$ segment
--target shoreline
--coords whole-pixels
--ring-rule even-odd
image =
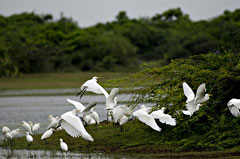
[[[98,153],[111,154],[124,155],[136,157],[153,158],[222,158],[235,158],[233,157],[240,158],[240,147],[236,147],[231,149],[227,149],[222,151],[201,151],[191,150],[178,152],[176,149],[176,145],[163,143],[161,137],[162,134],[153,130],[140,122],[131,120],[130,122],[125,125],[123,133],[119,131],[121,130],[113,124],[105,121],[102,122],[98,125],[94,125],[86,126],[86,130],[91,134],[95,141],[90,143],[80,138],[72,138],[63,130],[55,132],[51,137],[47,139],[49,144],[45,144],[40,138],[42,134],[33,135],[34,141],[29,150],[41,150],[60,151],[59,138],[63,138],[64,142],[68,144],[70,152],[75,153]],[[27,149],[27,143],[25,137],[26,136],[15,138],[15,144],[12,149],[20,150]],[[2,148],[9,148],[8,143],[1,141],[0,146]]]

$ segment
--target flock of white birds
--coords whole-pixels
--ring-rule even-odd
[[[117,97],[119,89],[114,87],[109,94],[107,92],[102,86],[97,83],[97,79],[100,77],[94,77],[87,81],[81,86],[80,91],[77,95],[81,98],[87,90],[88,91],[93,92],[97,94],[103,94],[106,98],[106,105],[105,109],[107,114],[107,122],[113,122],[119,125],[123,132],[123,125],[127,123],[131,116],[132,116],[150,127],[155,130],[160,132],[162,130],[156,122],[157,119],[162,123],[173,126],[177,125],[176,124],[176,119],[170,115],[164,113],[165,109],[164,107],[156,111],[152,111],[152,107],[147,107],[142,105],[140,109],[133,112],[131,108],[126,105],[117,105]],[[93,137],[87,132],[84,126],[94,124],[99,124],[99,115],[94,109],[98,102],[92,102],[85,106],[81,103],[70,99],[65,99],[75,107],[73,110],[66,112],[59,117],[55,117],[51,115],[48,116],[49,122],[46,131],[42,134],[41,138],[47,145],[48,143],[46,139],[50,137],[55,131],[60,130],[65,130],[70,136],[75,137],[81,137],[86,140],[90,142],[94,141]],[[206,87],[204,83],[199,86],[197,90],[195,95],[193,91],[186,82],[183,82],[183,90],[184,94],[187,98],[186,105],[186,110],[182,110],[183,114],[191,116],[201,107],[203,103],[209,100],[210,94],[206,94]],[[22,125],[26,131],[26,141],[29,143],[28,146],[32,145],[33,139],[32,134],[36,134],[41,125],[40,123],[33,124],[30,120],[29,122],[22,121]],[[4,140],[8,140],[11,145],[13,139],[20,133],[20,129],[16,129],[11,131],[7,126],[2,126],[2,132],[4,136]],[[228,107],[233,116],[237,117],[240,116],[239,110],[240,108],[240,99],[231,99],[227,104]],[[67,144],[60,138],[60,146],[62,150],[67,152],[68,148]]]

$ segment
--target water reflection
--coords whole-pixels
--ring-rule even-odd
[[[56,159],[63,158],[67,159],[71,158],[72,159],[76,158],[87,159],[134,159],[133,157],[127,156],[115,155],[111,154],[95,153],[82,153],[68,152],[67,154],[63,153],[60,151],[53,151],[35,150],[21,150],[5,149],[1,149],[0,147],[0,158],[16,159],[21,158],[26,158],[43,159],[47,158]]]

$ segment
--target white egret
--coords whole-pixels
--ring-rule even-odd
[[[2,128],[2,132],[4,136],[4,140],[8,139],[7,138],[6,139],[5,134],[10,132],[10,130],[7,126],[3,126]]]
[[[104,88],[98,84],[97,81],[97,79],[100,77],[93,77],[93,78],[87,81],[81,86],[80,91],[77,95],[77,96],[80,95],[80,99],[86,91],[95,92],[93,93],[100,94],[104,94],[106,96],[108,95]]]
[[[205,83],[201,84],[198,88],[196,93],[196,97],[193,91],[186,82],[183,82],[183,88],[184,94],[187,98],[186,105],[187,110],[183,110],[183,112],[185,115],[189,115],[192,116],[194,112],[198,111],[200,107],[202,104],[203,103],[207,101],[211,95],[209,94],[205,94],[206,90],[206,88]]]
[[[240,110],[240,99],[236,99],[234,98],[230,100],[227,104],[228,107],[232,115],[236,117],[239,117],[240,115],[239,108]]]
[[[107,111],[107,121],[112,121],[113,119],[112,120],[112,115],[110,113],[111,110],[113,110],[117,103],[117,97],[119,89],[117,88],[113,88],[110,93],[110,94],[106,96],[106,108],[105,108]]]
[[[26,135],[26,139],[29,144],[28,143],[28,147],[32,144],[33,140],[33,138],[29,133],[27,130]]]
[[[92,137],[85,129],[80,118],[76,116],[78,111],[80,110],[75,109],[74,110],[67,112],[61,115],[60,122],[59,122],[61,126],[70,136],[75,137],[80,137],[80,136],[84,139],[90,141],[94,141]]]
[[[141,109],[137,110],[138,111],[133,112],[133,116],[137,118],[139,120],[145,124],[149,126],[153,129],[160,132],[161,130],[161,129],[157,124],[153,117],[150,115],[148,111],[149,111],[149,109],[143,105],[142,105]]]
[[[87,125],[93,124],[93,121],[91,120],[94,120],[94,123],[99,124],[99,118],[98,114],[94,109],[93,107],[96,106],[97,103],[95,102],[93,102],[86,106],[86,107],[82,104],[80,102],[69,99],[67,99],[67,101],[75,106],[75,107],[80,113],[81,118],[85,121]]]
[[[4,134],[5,140],[9,141],[9,146],[13,145],[12,144],[12,140],[13,138],[10,132],[7,132]]]
[[[35,133],[36,134],[41,125],[40,123],[33,124],[30,120],[29,122],[30,127],[31,126],[32,133]]]
[[[47,144],[49,143],[45,140],[48,138],[54,133],[55,129],[51,128],[49,129],[43,133],[42,137],[41,135],[41,140],[44,140],[45,144]]]
[[[164,123],[168,125],[175,126],[176,124],[176,119],[174,118],[172,118],[172,116],[168,114],[166,114],[164,113],[165,109],[163,106],[160,110],[154,111],[150,114],[154,119],[160,119],[158,120],[162,123]]]
[[[131,117],[132,111],[129,107],[128,107],[125,105],[119,105],[121,106],[117,106],[112,109],[108,110],[110,111],[110,115],[111,115],[114,122],[119,124],[120,126],[120,130],[122,133],[123,129],[123,125],[126,124],[129,118],[130,115]]]
[[[54,117],[51,115],[48,116],[49,121],[49,125],[48,125],[47,129],[54,128],[58,126],[59,120],[61,118],[57,117]]]
[[[13,138],[14,138],[20,133],[20,129],[14,129],[16,130],[12,130],[10,133],[12,137]]]
[[[32,134],[32,132],[30,124],[24,121],[22,121],[22,125],[26,130],[27,131],[31,134]]]
[[[64,150],[67,154],[68,149],[68,145],[64,142],[63,141],[60,137],[60,146],[63,153]]]

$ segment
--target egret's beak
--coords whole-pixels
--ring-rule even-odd
[[[214,96],[211,94],[209,94],[209,96]]]

